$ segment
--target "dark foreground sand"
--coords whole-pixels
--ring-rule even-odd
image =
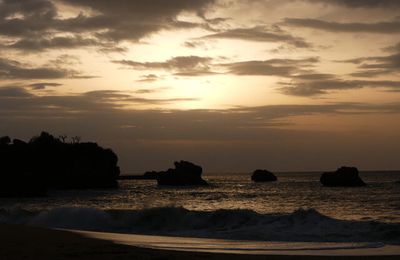
[[[268,256],[252,255],[242,255],[211,253],[189,252],[149,249],[135,247],[115,244],[113,242],[84,237],[76,233],[65,231],[15,225],[8,225],[0,224],[0,259],[4,260],[23,259],[79,259],[94,259],[98,260],[107,259],[206,259],[230,260],[259,259],[327,259],[336,258],[349,259],[398,259],[397,256],[367,256],[369,257],[345,256],[341,257],[335,256],[330,257],[312,256],[292,256],[272,255]]]

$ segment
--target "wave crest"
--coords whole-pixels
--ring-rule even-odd
[[[179,207],[162,207],[137,210],[103,210],[92,208],[57,208],[49,210],[35,212],[18,209],[8,210],[0,210],[0,222],[23,224],[47,227],[130,233],[203,237],[273,241],[331,242],[382,242],[394,244],[400,244],[400,224],[394,223],[386,223],[374,221],[354,221],[334,219],[324,215],[314,209],[299,209],[289,214],[261,214],[251,210],[238,209],[234,210],[228,209],[222,209],[214,211],[194,211]]]

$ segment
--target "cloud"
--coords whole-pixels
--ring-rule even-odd
[[[288,126],[281,119],[294,116],[334,114],[353,114],[355,110],[367,113],[387,113],[400,112],[400,104],[389,104],[373,105],[353,103],[335,103],[316,105],[309,105],[305,104],[299,105],[274,105],[251,107],[241,107],[226,109],[198,109],[190,110],[168,109],[144,109],[136,110],[121,104],[154,104],[178,102],[193,99],[148,99],[135,97],[125,92],[108,90],[94,91],[72,95],[54,95],[40,96],[28,93],[24,88],[9,87],[0,87],[0,116],[1,122],[14,124],[20,120],[25,125],[30,122],[37,122],[40,128],[57,125],[73,127],[81,129],[92,129],[95,125],[98,129],[95,134],[100,134],[108,128],[108,132],[113,129],[115,136],[120,136],[115,132],[122,126],[130,125],[136,127],[134,133],[135,139],[172,139],[225,140],[266,138],[265,132],[278,126]]]
[[[131,114],[141,113],[137,110],[125,107],[127,103],[160,104],[182,101],[194,100],[190,98],[176,99],[178,98],[164,99],[152,99],[140,98],[133,96],[128,92],[109,90],[99,90],[70,95],[49,95],[41,96],[33,94],[21,87],[6,86],[0,88],[0,115],[4,117],[12,110],[34,117],[36,113],[49,112],[69,114],[70,111],[75,111],[76,117],[82,115],[88,112],[93,113],[106,110],[116,114]],[[238,124],[238,126],[247,125],[246,121],[251,120],[255,120],[255,122],[263,122],[248,114],[260,116],[258,118],[271,119],[280,118],[290,116],[297,114],[300,115],[314,113],[335,113],[340,109],[353,107],[353,104],[339,104],[337,105],[327,104],[325,105],[276,105],[256,107],[241,107],[228,109],[216,110],[201,109],[199,110],[149,110],[159,117],[164,117],[169,118],[178,115],[190,114],[195,115],[188,120],[195,122],[208,122],[215,123],[213,118],[223,121],[232,119],[231,124]],[[54,111],[41,111],[42,108],[54,107]],[[9,98],[13,98],[12,102],[6,102]],[[219,117],[222,115],[226,115],[225,119]],[[243,121],[235,121],[238,119],[243,119]]]
[[[37,113],[42,114],[56,114],[60,116],[67,116],[71,113],[77,113],[96,112],[96,110],[107,110],[111,111],[118,110],[122,112],[128,107],[135,104],[148,105],[162,105],[180,102],[193,101],[199,100],[195,98],[144,98],[135,96],[128,92],[109,90],[99,90],[67,95],[54,94],[42,95],[37,95],[22,87],[4,86],[0,88],[0,108],[2,116],[11,116],[6,113],[19,113],[27,115]],[[47,111],[50,106],[52,111]]]
[[[17,61],[4,58],[0,58],[0,78],[7,79],[46,79],[69,78],[87,78],[92,76],[87,76],[80,73],[79,71],[53,67],[32,67],[21,63]]]
[[[235,39],[248,41],[265,42],[272,42],[285,43],[300,48],[310,48],[311,44],[307,42],[302,38],[293,36],[287,33],[280,30],[268,31],[265,27],[259,26],[249,28],[238,28],[232,29],[217,33],[211,34],[201,37],[203,39],[217,38],[222,39]]]
[[[304,69],[307,68],[312,67],[315,63],[319,62],[319,58],[307,58],[303,59],[279,59],[261,60],[257,60],[238,62],[219,64],[227,69],[229,74],[230,73],[237,75],[254,75],[275,76],[291,77],[294,74],[304,72]]]
[[[63,7],[59,1],[41,0],[9,1],[0,1],[0,36],[11,37],[8,42],[13,41],[2,47],[12,48],[25,51],[41,51],[51,49],[59,49],[93,46],[104,52],[117,51],[124,51],[123,47],[119,46],[120,41],[138,41],[143,38],[164,29],[180,29],[200,27],[206,29],[211,29],[205,16],[205,11],[216,1],[212,0],[171,0],[167,1],[159,0],[148,1],[144,0],[130,1],[125,0],[113,2],[103,0],[95,1],[84,0],[80,1],[68,0],[61,0]],[[205,22],[195,23],[177,20],[178,15],[183,12],[192,13],[202,18]],[[78,7],[82,11],[74,16],[73,14],[66,18],[61,15],[65,6]],[[210,19],[210,23],[218,22],[220,18]]]
[[[120,64],[125,66],[129,68],[143,70],[166,70],[174,72],[176,75],[187,76],[199,76],[203,75],[216,74],[212,71],[210,69],[212,58],[208,57],[192,56],[178,56],[174,57],[162,62],[141,62],[129,60],[114,60],[113,63]]]
[[[192,40],[190,41],[186,41],[182,44],[187,48],[201,48],[206,50],[207,48],[206,43],[204,41]]]
[[[157,92],[157,90],[153,89],[139,89],[134,92],[137,94],[147,94]]]
[[[158,99],[144,98],[133,96],[131,94],[120,91],[108,90],[98,90],[96,91],[92,91],[88,92],[78,95],[78,99],[79,98],[85,99],[105,104],[109,104],[116,108],[120,107],[121,108],[128,106],[132,104],[146,104],[150,105],[168,104],[185,101],[197,101],[197,98],[170,98]]]
[[[1,99],[18,98],[23,98],[30,97],[33,95],[28,92],[28,91],[21,87],[15,86],[2,86],[4,87],[0,87],[0,101]]]
[[[67,37],[62,37],[58,37],[40,38],[41,37],[35,38],[23,38],[13,43],[1,46],[4,48],[9,48],[16,49],[29,52],[36,51],[41,51],[49,49],[63,49],[83,47],[92,46],[100,46],[104,48],[110,47],[109,44],[99,42],[96,38],[83,38],[79,36]]]
[[[63,85],[59,83],[43,82],[39,82],[41,83],[35,83],[29,84],[29,88],[30,87],[34,90],[41,90],[45,89],[49,87],[57,87]]]
[[[390,21],[371,23],[344,23],[332,22],[315,19],[286,18],[282,24],[287,26],[308,28],[322,30],[331,32],[360,33],[380,33],[385,34],[396,33],[400,33],[400,21]]]
[[[138,82],[153,82],[158,80],[159,78],[160,80],[160,77],[154,74],[148,74],[146,75],[142,75],[139,80],[135,80]]]
[[[400,53],[400,42],[394,45],[390,46],[389,46],[383,49],[384,51],[389,52]]]
[[[129,60],[122,60],[112,61],[115,63],[123,65],[133,69],[146,70],[165,70],[172,71],[174,75],[181,76],[199,76],[221,74],[249,75],[270,76],[277,76],[290,77],[297,73],[305,73],[307,68],[310,68],[320,61],[319,59],[314,57],[301,59],[281,59],[259,60],[254,60],[238,62],[222,63],[213,63],[214,59],[209,57],[191,56],[179,56],[160,62],[140,62]]]
[[[316,3],[320,3],[334,5],[338,5],[347,7],[352,8],[400,8],[400,4],[398,0],[301,0]]]
[[[374,88],[380,88],[393,91],[400,91],[400,81],[395,81],[383,80],[379,81],[357,80],[345,80],[337,78],[330,78],[332,79],[309,80],[297,81],[286,83],[279,83],[284,86],[278,89],[283,93],[287,95],[302,96],[311,96],[327,94],[332,91],[337,91],[353,89],[357,89],[369,87]]]
[[[386,56],[365,57],[340,61],[338,62],[352,63],[357,65],[359,70],[351,74],[352,76],[365,77],[371,77],[388,74],[394,73],[398,73],[400,70],[400,52],[395,54]]]

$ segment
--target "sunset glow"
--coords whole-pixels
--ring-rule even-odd
[[[117,1],[110,7],[107,1],[71,0],[44,0],[16,1],[0,0],[0,134],[26,138],[44,129],[59,134],[77,134],[88,140],[95,139],[114,149],[120,156],[121,168],[127,172],[142,172],[150,162],[161,169],[174,158],[186,158],[209,166],[205,171],[230,170],[247,170],[251,164],[265,165],[275,170],[309,170],[332,168],[343,162],[356,164],[365,169],[399,169],[400,125],[400,30],[399,5],[397,1],[337,1],[311,0],[273,1],[229,0]],[[326,160],[317,160],[319,152],[326,155]]]

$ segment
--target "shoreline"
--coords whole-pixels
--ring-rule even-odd
[[[146,237],[151,240],[158,236],[146,236],[84,231],[58,230],[18,225],[0,224],[0,258],[5,259],[98,259],[133,259],[134,256],[137,259],[181,259],[185,258],[194,259],[216,259],[221,260],[228,259],[232,260],[257,259],[327,259],[335,258],[368,259],[397,259],[400,252],[394,255],[360,255],[346,256],[334,255],[325,256],[293,254],[294,255],[280,254],[269,254],[257,255],[248,253],[238,254],[219,252],[206,252],[194,251],[189,248],[185,251],[169,250],[158,248],[139,247],[132,244],[128,245],[120,240],[124,237],[129,240],[134,237],[142,239]],[[164,237],[164,239],[170,241],[171,237]],[[142,246],[146,246],[146,240],[144,244],[142,240]],[[139,245],[138,241],[133,241]]]

